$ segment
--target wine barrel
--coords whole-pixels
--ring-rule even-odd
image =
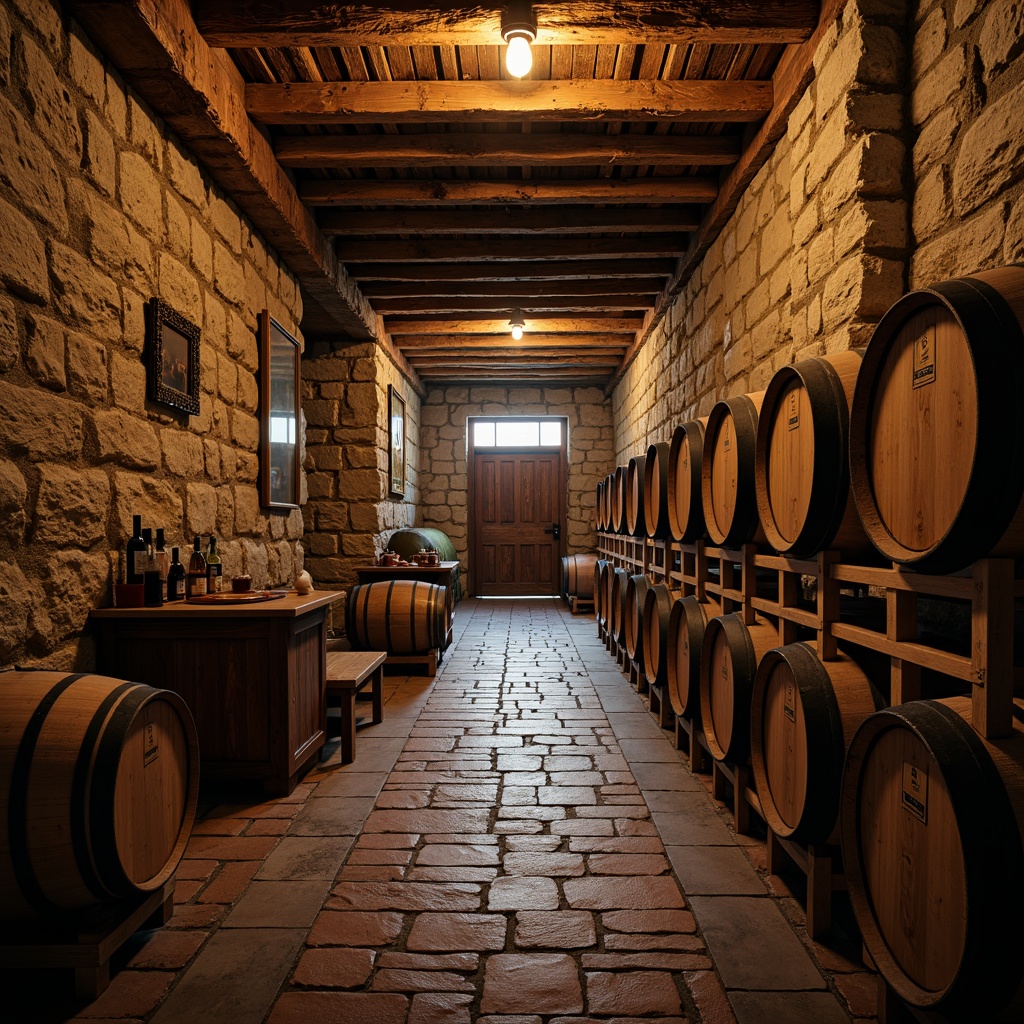
[[[708,417],[701,471],[701,496],[707,533],[714,544],[735,549],[747,542],[763,543],[765,539],[758,512],[754,470],[758,415],[765,392],[758,392],[718,401]]]
[[[906,702],[868,716],[855,733],[849,748],[842,781],[841,812],[842,850],[850,900],[865,946],[882,978],[907,1004],[957,1023],[1024,1020],[1024,869],[1024,729],[1019,701],[1010,738],[992,741],[982,738],[970,724],[971,708],[969,697]]]
[[[642,537],[646,535],[646,524],[644,500],[644,485],[646,456],[635,456],[630,458],[627,466],[626,485],[626,532],[633,537]]]
[[[45,671],[10,671],[0,674],[0,698],[4,705],[0,744],[0,920],[45,919],[156,891],[174,874],[192,832],[198,796],[199,760],[197,733],[190,710],[177,693],[106,676]]]
[[[561,557],[563,594],[567,597],[574,596],[587,599],[593,599],[594,595],[595,574],[597,559],[597,555],[593,553],[578,553]]]
[[[445,587],[416,580],[377,580],[352,587],[348,594],[345,612],[346,634],[353,650],[376,650],[398,655],[421,653],[445,646],[447,634],[447,595]]]
[[[614,470],[606,476],[603,496],[605,532],[614,532],[613,517],[613,504],[615,481]]]
[[[611,531],[620,534],[626,534],[627,530],[626,512],[627,504],[627,466],[618,466],[613,474],[612,515]]]
[[[599,558],[595,564],[594,593],[595,617],[601,627],[605,627],[607,614],[607,576],[610,571],[610,564],[607,559]]]
[[[704,537],[706,531],[703,507],[701,480],[705,431],[708,417],[683,422],[675,428],[670,446],[667,480],[668,494],[667,498],[670,536],[678,542],[692,543]]]
[[[646,534],[651,539],[667,539],[670,535],[670,528],[668,508],[668,471],[671,446],[669,442],[659,442],[649,446],[644,462],[644,506]]]
[[[758,419],[755,452],[755,485],[759,518],[769,545],[782,555],[805,559],[829,548],[857,554],[873,549],[861,524],[850,487],[848,455],[849,413],[862,356],[856,352],[849,351],[804,360],[777,370],[767,387]]]
[[[595,528],[597,532],[603,532],[605,528],[603,500],[604,492],[604,481],[599,481],[596,486],[595,513]]]
[[[705,628],[700,657],[700,694],[701,720],[708,749],[715,760],[735,764],[747,764],[750,757],[751,708],[755,674],[761,658],[779,642],[776,630],[764,621],[746,626],[740,613],[730,613],[710,619]]]
[[[676,714],[690,721],[700,721],[700,657],[704,634],[708,617],[720,614],[720,606],[716,603],[702,603],[695,595],[688,595],[674,602],[670,611],[666,649],[666,685],[670,703]]]
[[[614,641],[620,644],[625,644],[626,591],[629,575],[626,569],[621,567],[614,567],[611,576],[609,596],[610,605],[609,618],[609,631]]]
[[[794,643],[769,650],[759,662],[755,676],[751,706],[751,766],[765,821],[775,834],[803,845],[837,843],[842,774],[846,751],[853,734],[866,717],[885,706],[884,699],[855,661],[842,654],[835,660],[823,663],[807,643]]]
[[[886,558],[927,573],[953,573],[984,557],[1013,557],[1024,553],[1024,336],[1024,265],[1015,265],[944,282],[905,295],[888,310],[871,335],[855,389],[850,432],[850,474],[856,505],[869,538]]]
[[[673,594],[663,582],[652,585],[647,591],[644,600],[642,620],[643,644],[643,664],[645,678],[650,686],[663,687],[666,683],[668,667],[667,648],[671,610],[675,599]]]
[[[643,665],[643,634],[642,627],[644,602],[648,591],[652,585],[648,577],[643,574],[629,575],[626,586],[624,631],[624,642],[627,654],[632,662],[639,667]]]

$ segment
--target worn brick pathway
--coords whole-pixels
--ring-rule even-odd
[[[733,834],[726,811],[710,799],[707,780],[693,776],[598,640],[593,620],[552,601],[463,601],[456,616],[457,639],[435,679],[389,677],[384,723],[359,731],[356,762],[341,768],[337,752],[284,800],[222,803],[205,807],[177,876],[177,912],[169,926],[132,941],[106,994],[76,1014],[80,1021],[134,1020],[166,1024],[316,1024],[339,1021],[357,1024],[577,1024],[650,1020],[721,1024],[846,1024],[875,1017],[875,979],[859,965],[856,940],[808,941],[799,902],[776,879],[765,885],[762,843]],[[63,1003],[35,1001],[29,1021],[68,1020]]]

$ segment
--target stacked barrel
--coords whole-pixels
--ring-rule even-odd
[[[735,782],[750,777],[753,803],[775,839],[806,850],[832,849],[841,860],[866,951],[893,992],[914,1008],[957,1020],[1020,1019],[1024,1003],[1024,869],[1024,704],[981,722],[968,694],[923,700],[920,686],[890,693],[888,657],[931,671],[912,622],[896,592],[953,593],[941,580],[975,572],[995,559],[1011,565],[1007,597],[1012,628],[1012,567],[1024,545],[1024,264],[985,272],[907,294],[882,318],[866,349],[806,358],[777,370],[764,390],[719,400],[703,416],[687,419],[605,479],[600,500],[608,607],[600,633],[650,688],[689,737],[691,752],[698,743]],[[860,568],[844,577],[876,579],[888,598],[889,630],[874,649],[852,618],[854,601],[835,599],[825,614],[786,614],[800,602],[792,581],[809,571],[820,588],[839,578],[829,566]],[[911,583],[915,574],[938,579],[934,590]],[[738,595],[725,584],[735,571],[745,578]],[[957,679],[943,675],[937,681],[953,694]],[[996,679],[997,692],[1011,693],[1010,679]],[[760,572],[779,586],[770,599]],[[992,609],[1006,623],[1006,607]]]

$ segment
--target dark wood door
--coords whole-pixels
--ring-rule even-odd
[[[471,565],[475,593],[480,596],[555,595],[560,592],[560,533],[565,524],[563,456],[560,451],[506,453],[478,450],[474,455],[473,475],[474,557]]]

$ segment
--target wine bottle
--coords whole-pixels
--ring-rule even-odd
[[[207,567],[208,593],[218,593],[222,592],[223,576],[223,567],[220,555],[217,550],[215,536],[211,535],[206,559]]]
[[[167,601],[183,600],[186,595],[186,574],[185,569],[179,558],[179,548],[173,546],[167,577]]]
[[[201,549],[199,535],[195,535],[193,548],[186,575],[186,599],[201,596],[207,594],[207,571],[206,560]]]
[[[127,542],[125,549],[125,582],[129,584],[140,584],[144,582],[144,576],[146,556],[146,545],[142,534],[141,515],[133,515],[133,535]]]
[[[160,573],[161,581],[165,583],[167,579],[169,566],[167,553],[165,547],[165,539],[164,528],[156,528],[155,551],[157,566]]]

